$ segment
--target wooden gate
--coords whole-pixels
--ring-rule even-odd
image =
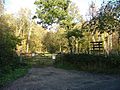
[[[96,54],[97,55],[104,54],[103,43],[102,41],[98,41],[96,42],[89,42],[93,45],[90,46],[92,46],[90,52],[91,50],[91,54]]]
[[[26,53],[28,54],[24,53],[26,54],[22,54],[23,62],[29,64],[33,66],[46,66],[53,65],[54,61],[52,58],[52,54],[46,53]]]

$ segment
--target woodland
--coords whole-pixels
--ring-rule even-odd
[[[0,3],[0,86],[3,86],[7,82],[15,79],[19,77],[24,75],[31,66],[20,60],[22,55],[30,57],[23,61],[30,59],[33,52],[36,55],[42,55],[46,53],[49,54],[56,54],[57,58],[54,63],[55,67],[57,67],[81,70],[89,71],[104,72],[113,73],[120,72],[120,55],[119,57],[120,51],[120,0],[111,0],[106,3],[103,2],[99,10],[96,10],[96,4],[93,2],[89,5],[88,18],[84,19],[75,3],[69,0],[36,0],[34,4],[36,5],[36,11],[35,15],[32,15],[31,11],[23,8],[15,15],[10,14],[6,14],[4,8],[4,3]]]

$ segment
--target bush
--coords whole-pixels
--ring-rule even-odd
[[[11,82],[22,76],[23,76],[27,73],[28,69],[28,67],[24,67],[22,68],[23,67],[15,69],[12,71],[13,70],[9,71],[9,73],[2,74],[2,76],[0,76],[0,90],[1,88],[2,87]]]
[[[103,55],[98,55],[82,54],[64,54],[62,55],[58,55],[56,60],[55,63],[55,64],[57,67],[68,68],[72,66],[72,68],[79,70],[99,72],[100,72],[115,73],[113,72],[117,73],[118,72],[119,74],[120,70],[119,71],[120,67],[120,57],[118,56],[111,56],[107,57]]]
[[[4,19],[4,17],[2,16],[0,16],[0,73],[4,73],[3,72],[5,73],[9,71],[10,70],[11,70],[15,69],[18,65],[18,60],[19,60],[17,55],[15,51],[16,45],[20,43],[20,39],[17,38],[19,37],[16,37],[14,33],[14,29],[13,27],[9,27],[9,26]]]

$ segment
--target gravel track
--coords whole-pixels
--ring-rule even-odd
[[[80,71],[68,70],[59,69],[52,67],[47,67],[43,68],[34,68],[30,69],[27,75],[15,81],[9,85],[2,89],[3,90],[120,90],[120,78],[119,76],[115,76],[105,75],[89,73]]]

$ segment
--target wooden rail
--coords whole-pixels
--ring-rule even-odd
[[[92,54],[103,54],[103,50],[104,52],[103,47],[103,42],[101,41],[97,41],[95,42],[89,42],[92,44],[91,51]]]

